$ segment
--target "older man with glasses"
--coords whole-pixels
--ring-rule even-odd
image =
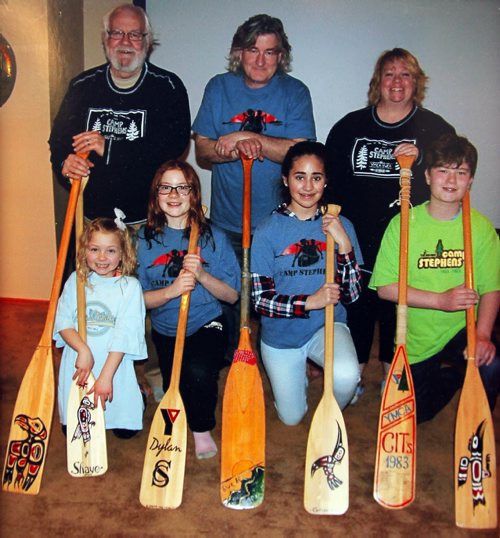
[[[188,145],[190,133],[190,114],[187,92],[179,77],[150,63],[148,59],[155,45],[153,33],[149,19],[144,10],[131,4],[125,4],[114,9],[103,18],[102,42],[108,63],[84,72],[72,80],[54,123],[49,142],[54,172],[66,186],[72,178],[90,174],[90,179],[85,191],[85,216],[90,219],[105,216],[114,218],[114,207],[120,208],[125,214],[128,225],[145,221],[149,187],[157,167],[166,160],[180,157]],[[81,155],[88,152],[89,156],[85,158]]]
[[[157,169],[164,161],[181,157],[188,146],[190,135],[190,116],[188,96],[185,87],[177,75],[151,64],[148,60],[155,43],[150,21],[144,10],[131,4],[124,4],[112,10],[103,19],[102,40],[107,63],[84,72],[72,80],[55,120],[49,140],[53,170],[60,181],[69,189],[71,178],[91,175],[84,194],[84,212],[88,219],[99,217],[115,217],[114,208],[120,208],[125,215],[125,223],[137,226],[146,219],[149,187]],[[138,379],[144,393],[148,394],[151,390],[144,374],[144,365],[135,363]],[[74,255],[69,255],[67,273],[73,268]]]

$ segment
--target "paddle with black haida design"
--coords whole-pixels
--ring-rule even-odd
[[[478,368],[475,364],[476,340],[475,306],[466,309],[467,353],[467,364],[465,378],[459,402],[455,430],[454,465],[455,509],[456,526],[474,529],[493,529],[497,527],[497,474],[494,427],[488,402]],[[467,288],[474,289],[474,283],[472,261],[472,245],[470,207],[470,195],[467,191],[462,202],[462,212],[464,240],[465,284]]]
[[[306,456],[304,490],[304,507],[309,513],[317,515],[341,515],[347,511],[349,504],[349,458],[347,434],[342,412],[334,396],[333,389],[334,331],[334,304],[328,304],[325,309],[324,380],[323,394],[314,414],[309,431]],[[334,253],[335,243],[333,237],[327,233],[326,282],[333,283],[335,267],[334,262]],[[329,204],[328,213],[337,216],[340,211],[340,206]]]
[[[379,417],[373,496],[378,503],[387,508],[396,509],[404,508],[414,500],[415,494],[416,448],[416,408],[415,395],[411,373],[406,353],[408,265],[408,234],[411,167],[416,156],[400,155],[397,159],[400,169],[401,193],[399,273],[396,337],[396,348],[383,392]]]

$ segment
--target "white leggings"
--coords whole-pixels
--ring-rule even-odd
[[[263,362],[272,387],[276,407],[280,420],[288,425],[295,425],[299,423],[307,412],[307,391],[308,381],[306,373],[306,363],[307,357],[323,368],[324,362],[324,327],[315,333],[311,339],[300,348],[292,348],[282,349],[270,347],[261,341],[261,353]],[[334,395],[340,407],[344,408],[351,401],[360,377],[359,366],[355,349],[349,329],[345,323],[335,322],[334,333]]]

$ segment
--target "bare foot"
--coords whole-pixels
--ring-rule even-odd
[[[205,432],[193,432],[194,439],[195,445],[195,450],[197,459],[206,459],[214,457],[217,453],[217,447],[211,435],[210,430]]]

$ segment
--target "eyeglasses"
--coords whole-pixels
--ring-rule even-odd
[[[186,184],[174,186],[164,184],[160,184],[157,188],[158,195],[169,195],[173,190],[177,194],[182,196],[186,196],[192,191],[192,186]]]
[[[143,41],[144,37],[148,35],[148,33],[143,33],[135,31],[129,32],[125,32],[121,30],[107,30],[107,33],[110,39],[118,41],[123,39],[126,36],[130,41],[135,42]]]

